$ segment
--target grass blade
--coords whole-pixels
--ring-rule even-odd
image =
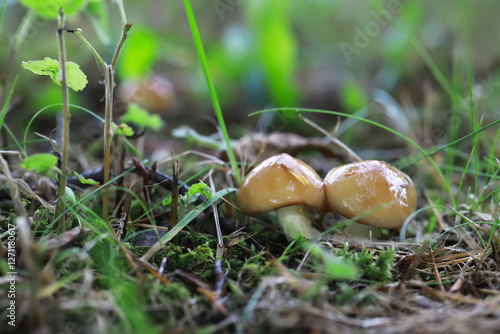
[[[3,20],[4,18],[5,11],[7,0],[4,0],[2,6],[1,10],[0,11],[0,32],[1,34]]]
[[[4,121],[9,103],[14,90],[15,85],[19,76],[16,76],[13,82],[12,83],[3,108],[2,113],[0,117],[0,131],[1,131]]]
[[[198,215],[218,200],[227,194],[233,192],[237,190],[236,188],[226,188],[215,193],[212,199],[205,202],[199,205],[194,209],[190,212],[181,220],[166,234],[162,237],[160,241],[150,248],[150,249],[147,253],[143,255],[141,259],[146,261],[163,247],[165,243],[169,241],[173,238]]]
[[[184,0],[186,12],[197,52],[209,90],[211,99],[219,125],[221,129],[226,145],[227,152],[233,172],[237,181],[238,185],[241,184],[241,177],[236,159],[231,145],[230,140],[216,92],[209,71],[207,60],[193,11],[189,0]]]

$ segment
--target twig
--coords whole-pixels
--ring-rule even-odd
[[[170,216],[170,228],[174,228],[178,221],[178,215],[179,193],[179,185],[178,187],[180,169],[179,160],[175,160],[172,167],[172,173],[173,179],[171,196],[172,196]],[[174,239],[174,244],[178,244],[179,235],[176,235]],[[174,156],[174,152],[172,150],[172,156]]]
[[[103,216],[106,220],[109,213],[109,195],[106,189],[109,178],[111,159],[112,122],[113,105],[114,73],[118,59],[129,31],[134,23],[127,23],[123,2],[119,0],[117,2],[119,8],[123,23],[122,35],[114,53],[112,61],[110,65],[105,62],[96,50],[81,34],[81,29],[71,30],[69,32],[75,33],[93,53],[97,59],[104,72],[105,82],[105,115],[104,138],[104,160],[103,191]]]
[[[445,291],[438,268],[435,261],[434,254],[432,248],[432,246],[430,246],[429,249],[430,257],[431,255],[433,269],[439,288],[440,291],[445,292]]]
[[[309,125],[311,126],[329,138],[332,142],[346,151],[352,160],[359,161],[363,161],[363,159],[361,158],[353,151],[350,148],[337,138],[333,136],[325,130],[313,122],[306,118],[301,115],[299,115],[300,118]]]
[[[111,126],[112,122],[113,98],[113,87],[114,83],[113,78],[114,77],[112,69],[108,64],[105,69],[105,115],[104,138],[104,158],[103,185],[103,192],[102,196],[103,200],[103,217],[106,221],[109,213],[109,194],[105,189],[109,181],[109,177],[111,160],[111,148],[112,130]]]
[[[78,36],[94,55],[96,58],[99,64],[102,71],[104,71],[106,67],[106,63],[105,62],[97,51],[88,41],[82,34],[82,29],[77,29],[75,30],[68,30],[68,32],[73,33]]]
[[[214,203],[212,206],[213,213],[214,215],[214,219],[217,235],[217,241],[218,239],[217,246],[216,257],[220,259],[223,255],[224,251],[224,245],[222,235],[219,218],[217,205]],[[216,192],[215,185],[212,177],[213,169],[211,169],[208,175],[210,183],[210,186],[213,192]]]
[[[162,282],[165,284],[170,284],[171,282],[167,279],[154,268],[150,263],[145,260],[144,260],[141,258],[137,258],[136,261],[147,270]]]
[[[61,76],[62,104],[63,128],[62,145],[61,170],[59,180],[59,200],[56,207],[55,217],[61,217],[58,223],[59,231],[62,232],[66,230],[66,215],[62,213],[65,211],[65,201],[64,199],[66,187],[68,157],[69,135],[71,115],[69,111],[69,97],[67,79],[66,62],[65,39],[64,41],[65,15],[63,10],[61,7],[58,19],[58,31],[57,29],[59,44],[59,64]]]
[[[111,65],[106,65],[105,72],[105,96],[106,102],[105,117],[104,140],[104,184],[108,183],[109,179],[109,173],[111,161],[111,147],[112,133],[111,129],[113,109],[114,72],[117,62],[125,41],[132,26],[132,23],[127,23],[124,21],[124,25],[121,37],[114,54]],[[105,190],[103,193],[103,216],[107,217],[109,209],[109,198],[108,194]],[[126,20],[125,14],[122,1],[118,1],[118,5],[121,13],[122,19]]]
[[[121,37],[114,54],[111,64],[114,73],[115,67],[116,69],[117,62],[125,41],[128,36],[128,32],[131,28],[133,24],[134,23],[126,23],[123,28]]]
[[[19,217],[26,217],[27,215],[25,208],[21,200],[21,196],[19,196],[19,188],[17,183],[11,173],[9,166],[7,162],[4,158],[2,154],[0,154],[0,169],[5,177],[5,182],[7,186],[11,196],[10,197],[14,205],[15,214]]]

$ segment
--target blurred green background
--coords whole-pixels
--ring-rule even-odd
[[[452,114],[459,133],[470,133],[470,88],[472,92],[476,116],[486,124],[498,118],[498,69],[500,46],[498,41],[500,3],[494,0],[474,1],[461,0],[423,1],[267,0],[192,0],[193,6],[209,62],[210,70],[231,135],[236,138],[255,130],[267,132],[290,131],[308,135],[318,133],[290,114],[247,117],[250,112],[272,107],[295,107],[318,108],[358,114],[381,122],[415,139],[423,146],[437,145],[447,140],[446,129]],[[128,20],[134,23],[117,68],[116,114],[124,113],[120,86],[156,78],[167,79],[166,92],[170,100],[156,111],[168,123],[159,133],[168,137],[171,130],[180,124],[187,124],[203,134],[215,133],[215,119],[205,82],[194,47],[182,1],[130,1],[124,2]],[[32,17],[24,38],[12,39],[16,32],[26,21],[28,10],[17,1],[6,1],[5,14],[0,37],[0,63],[2,67],[1,100],[5,99],[12,77],[19,75],[11,112],[7,117],[8,124],[22,128],[35,112],[46,105],[61,102],[60,91],[47,77],[36,76],[20,67],[22,61],[42,59],[47,56],[57,59],[56,21],[40,17]],[[111,1],[81,0],[82,9],[68,18],[68,29],[83,28],[83,34],[108,62],[120,36],[121,24],[117,6]],[[101,115],[103,111],[103,77],[93,56],[76,36],[68,34],[66,38],[68,59],[80,65],[88,77],[89,85],[80,93],[71,92],[71,103],[81,105]],[[371,147],[374,129],[359,124],[341,129],[341,134],[354,146]],[[336,118],[312,115],[313,119],[328,130],[334,129]],[[53,113],[37,125],[36,131],[50,131],[54,126]],[[397,145],[397,139],[380,134],[378,145]],[[85,125],[89,116],[74,112],[79,125]],[[467,75],[466,60],[470,71],[470,87]],[[19,50],[12,54],[13,42]]]

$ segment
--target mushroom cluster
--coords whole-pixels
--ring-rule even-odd
[[[321,214],[328,212],[334,212],[350,219],[355,219],[358,223],[380,228],[392,229],[401,227],[405,220],[416,208],[416,192],[411,180],[405,173],[382,161],[370,160],[352,163],[332,169],[323,181],[311,167],[287,154],[279,154],[264,161],[250,172],[241,185],[237,203],[243,213],[253,215],[276,210],[279,224],[290,238],[295,238],[300,234],[307,238],[313,238],[320,233],[311,225],[310,208]]]

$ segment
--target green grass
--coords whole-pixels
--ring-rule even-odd
[[[214,84],[210,75],[208,64],[201,38],[197,25],[194,13],[189,0],[184,0],[184,3],[188,20],[192,33],[195,46],[207,84],[209,91],[212,103],[226,146],[227,153],[231,164],[234,175],[237,181],[237,185],[241,184],[242,181],[241,176],[234,152],[232,148],[228,132],[219,102]]]
[[[9,92],[7,96],[3,107],[1,116],[0,117],[0,130],[1,132],[4,122],[4,121],[11,98],[14,91],[15,85],[19,77],[20,76],[16,76],[10,87]]]
[[[140,184],[146,177],[131,175],[131,170],[113,177],[102,187],[75,191],[76,198],[63,197],[73,226],[82,226],[82,233],[72,239],[70,235],[54,233],[54,223],[59,218],[51,216],[50,208],[37,207],[35,199],[24,199],[33,221],[33,232],[23,246],[24,257],[29,251],[34,267],[19,267],[18,291],[37,298],[20,300],[32,316],[34,305],[51,306],[42,309],[46,325],[87,322],[86,332],[154,333],[175,330],[198,332],[257,332],[292,331],[298,323],[305,330],[329,330],[333,318],[339,332],[368,331],[384,327],[385,322],[370,329],[372,314],[390,323],[406,316],[425,316],[426,311],[418,315],[420,298],[431,299],[443,315],[439,325],[446,321],[446,312],[454,314],[464,307],[478,317],[488,298],[484,282],[493,282],[498,269],[492,263],[500,225],[498,215],[500,161],[495,157],[500,128],[492,142],[484,132],[500,124],[500,119],[484,126],[476,113],[476,103],[473,99],[473,68],[466,62],[468,91],[471,105],[464,111],[459,95],[462,89],[462,61],[455,57],[449,76],[409,29],[405,34],[440,86],[444,97],[452,106],[444,144],[428,148],[409,135],[376,121],[355,114],[308,108],[275,108],[258,111],[250,115],[275,112],[322,114],[368,124],[405,141],[415,154],[395,159],[395,166],[404,169],[426,161],[432,168],[431,174],[441,179],[443,187],[419,178],[414,179],[417,186],[424,185],[433,206],[421,198],[418,209],[403,225],[399,239],[385,230],[383,234],[387,239],[377,243],[340,242],[332,237],[340,235],[345,221],[332,223],[317,245],[301,238],[287,243],[273,224],[274,215],[266,214],[250,219],[234,209],[236,188],[227,186],[241,183],[240,164],[235,157],[202,42],[190,1],[183,0],[195,45],[230,162],[232,173],[224,166],[209,163],[188,171],[185,182],[191,184],[216,174],[218,187],[211,198],[198,205],[187,204],[176,225],[163,236],[159,236],[155,214],[169,212],[163,201],[168,195],[154,183]],[[219,216],[239,228],[246,224],[244,231],[238,230],[223,236],[224,246],[220,268],[214,258],[219,241],[209,228],[192,226],[201,213],[218,203]],[[118,212],[116,219],[107,221],[99,202],[102,191],[125,193],[133,212],[126,222]],[[23,140],[20,144],[4,120],[5,115],[16,81],[10,87],[0,120],[0,129],[7,130],[22,153],[32,149],[28,138],[41,114],[62,104],[49,105],[37,111],[23,128]],[[144,218],[152,226],[158,240],[143,247],[133,243],[140,233],[133,224]],[[62,247],[47,249],[49,242],[60,236],[71,240]],[[130,140],[123,138],[127,146],[127,157],[142,158]],[[0,225],[4,229],[15,217],[7,205]],[[470,122],[470,133],[461,136],[457,123],[466,119]],[[410,306],[391,304],[395,293],[403,296]],[[81,109],[104,124],[104,119],[82,106],[70,105],[71,109]],[[448,230],[440,231],[435,214],[441,216],[449,226]],[[123,176],[131,183],[123,187],[112,185]],[[0,259],[2,277],[8,272],[6,259]],[[207,212],[205,225],[213,226],[212,212]],[[451,292],[456,283],[467,282],[461,290]],[[125,223],[127,227],[124,238],[116,232]],[[495,306],[489,303],[486,319],[490,319]],[[442,163],[433,157],[439,152],[446,153]],[[451,235],[457,236],[457,243],[447,247]],[[314,319],[309,323],[320,327],[310,329],[304,319]],[[480,218],[481,213],[491,214],[492,220]],[[473,178],[474,185],[466,186],[466,178]],[[5,5],[4,0],[0,20],[1,27]],[[349,135],[355,135],[356,127],[351,127]],[[301,321],[286,328],[295,318]],[[6,292],[5,285],[0,285],[1,294]],[[461,1],[462,7],[466,17],[465,2]],[[219,311],[222,304],[228,314]],[[464,29],[467,34],[470,28],[466,23]],[[488,234],[479,230],[489,227]],[[254,328],[257,320],[263,323]],[[27,324],[33,318],[24,318]]]

